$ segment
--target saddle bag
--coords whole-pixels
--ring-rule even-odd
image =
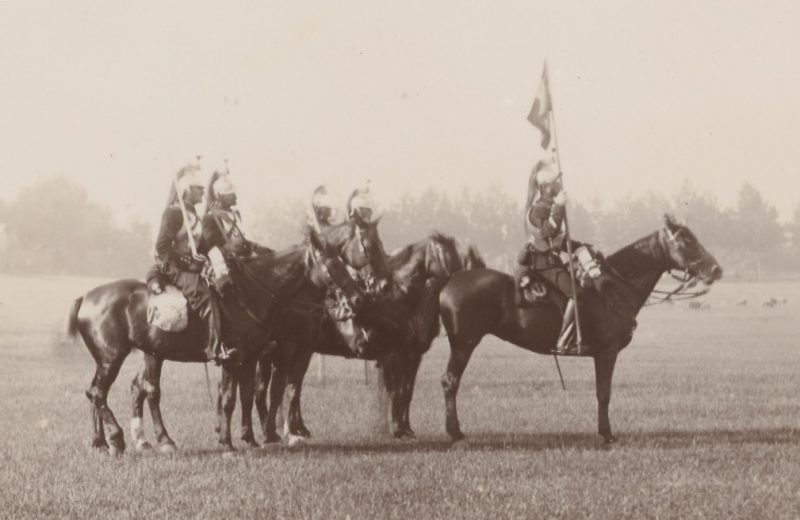
[[[179,289],[171,285],[167,285],[159,295],[150,294],[147,311],[147,317],[148,323],[163,331],[172,332],[180,332],[186,329],[188,325],[188,310],[187,301],[185,297]]]

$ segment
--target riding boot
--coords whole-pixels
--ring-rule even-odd
[[[205,351],[207,361],[213,361],[216,363],[226,362],[238,359],[238,351],[235,349],[226,349],[223,344],[221,338],[221,321],[219,313],[219,309],[215,301],[210,301],[208,305],[201,314],[201,317],[205,318],[208,326],[208,342]]]
[[[575,322],[575,315],[574,311],[575,305],[575,300],[570,298],[567,303],[562,321],[562,326],[559,335],[554,353],[559,354],[566,354],[574,343],[576,335]]]

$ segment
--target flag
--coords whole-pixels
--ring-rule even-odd
[[[532,125],[539,129],[542,135],[540,144],[543,149],[547,149],[551,140],[551,125],[550,114],[552,110],[552,105],[549,88],[547,64],[545,63],[541,80],[538,91],[531,110],[527,118]]]

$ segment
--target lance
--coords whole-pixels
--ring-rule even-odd
[[[575,321],[578,353],[580,356],[583,346],[582,334],[579,315],[579,305],[577,295],[577,285],[575,273],[573,266],[573,253],[571,241],[569,223],[566,205],[564,211],[564,232],[568,257],[567,267],[570,277],[570,286],[574,303],[573,309]],[[561,179],[562,191],[566,191],[563,172],[560,157],[554,107],[552,95],[549,91],[549,75],[547,71],[547,63],[545,63],[545,77],[548,83],[546,86],[550,99],[550,106],[549,115],[551,123],[554,143],[554,154],[556,162],[556,166]]]

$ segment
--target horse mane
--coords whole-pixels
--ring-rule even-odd
[[[621,274],[626,275],[632,273],[637,266],[641,266],[642,262],[647,258],[652,258],[656,248],[659,248],[658,241],[659,230],[654,232],[631,243],[623,247],[606,257],[605,261]]]
[[[458,251],[457,242],[455,238],[450,235],[434,230],[426,237],[416,242],[406,246],[396,251],[388,258],[387,262],[390,269],[394,274],[394,278],[404,292],[408,292],[418,275],[424,268],[425,259],[427,252],[427,245],[431,242],[438,243],[442,248],[454,251],[457,255],[461,256]]]

